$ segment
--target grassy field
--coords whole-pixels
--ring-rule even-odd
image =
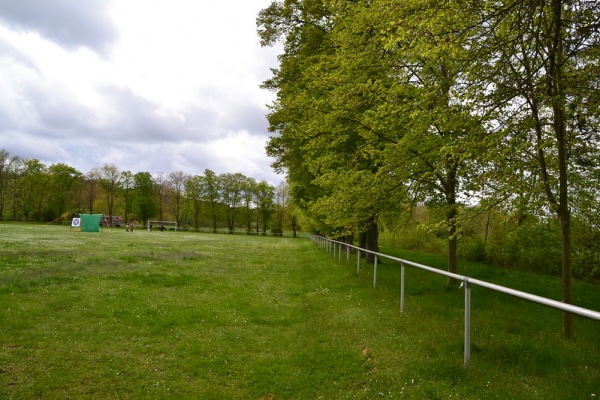
[[[0,399],[132,398],[257,399],[367,399],[390,398],[417,399],[600,399],[600,323],[576,317],[576,339],[567,343],[560,339],[561,313],[474,287],[471,367],[463,368],[463,290],[446,288],[444,278],[408,269],[406,314],[399,315],[399,268],[391,262],[378,266],[378,288],[372,289],[372,267],[365,266],[357,277],[355,260],[338,262],[308,239],[298,239],[186,233],[111,230],[100,233],[70,232],[68,227],[0,224]],[[560,295],[560,282],[555,278],[466,264],[461,266],[461,273],[554,298]],[[575,283],[575,300],[578,305],[599,310],[600,288],[591,284]],[[443,267],[443,259],[385,249],[389,253]]]

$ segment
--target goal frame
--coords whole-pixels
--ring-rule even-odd
[[[174,228],[175,231],[179,230],[178,229],[178,225],[176,221],[170,221],[152,220],[148,220],[147,226],[147,230],[150,231],[155,230],[159,230],[163,231],[166,230],[170,230],[170,228]],[[160,228],[162,227],[163,229]]]

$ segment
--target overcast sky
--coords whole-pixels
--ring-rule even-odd
[[[270,68],[277,67],[277,54],[281,49],[261,48],[256,32],[255,20],[258,12],[269,5],[271,0],[0,0],[0,147],[22,158],[35,158],[46,164],[66,163],[85,173],[104,164],[115,164],[120,170],[145,171],[152,173],[182,171],[192,174],[202,174],[207,167],[217,173],[236,172],[275,184],[284,179],[272,171],[264,149],[268,138],[266,112],[275,95],[259,88],[260,83],[271,76]]]

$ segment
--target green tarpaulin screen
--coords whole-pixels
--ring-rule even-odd
[[[100,232],[100,223],[102,219],[102,214],[80,214],[81,222],[81,232]]]

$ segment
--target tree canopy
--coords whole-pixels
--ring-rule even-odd
[[[384,214],[423,203],[445,215],[445,219],[427,228],[439,232],[443,227],[448,244],[448,271],[458,272],[457,247],[464,219],[460,211],[468,206],[558,219],[562,246],[563,301],[571,303],[571,215],[597,225],[593,210],[598,209],[598,159],[600,8],[595,2],[576,0],[431,1],[427,0],[385,1],[290,0],[274,1],[258,15],[257,26],[262,45],[284,44],[280,65],[263,87],[278,94],[268,116],[271,136],[267,149],[275,168],[286,172],[295,203],[311,216],[318,229],[333,236],[355,231],[375,234]],[[573,330],[569,313],[564,313],[563,337],[571,338]],[[366,246],[376,250],[376,242]]]

